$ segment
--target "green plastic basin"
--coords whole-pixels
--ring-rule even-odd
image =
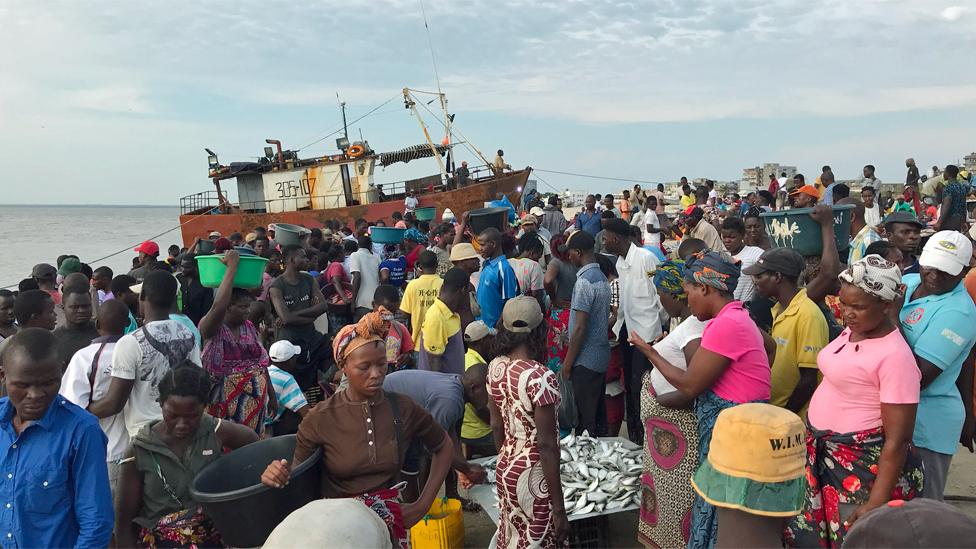
[[[255,256],[249,256],[241,255],[237,271],[233,281],[233,286],[248,289],[256,288],[261,286],[268,259]],[[196,257],[200,281],[204,287],[213,288],[219,287],[226,271],[226,266],[221,261],[223,254],[216,255],[205,255]]]
[[[766,225],[767,233],[773,246],[792,248],[804,256],[819,256],[823,252],[821,226],[810,217],[813,208],[800,208],[759,214]],[[855,206],[851,204],[833,206],[835,243],[839,251],[847,250],[850,246],[850,231],[852,214]]]
[[[425,207],[421,208],[417,208],[414,213],[418,221],[431,221],[435,218],[436,214],[436,207]]]

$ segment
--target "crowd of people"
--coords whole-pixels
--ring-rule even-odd
[[[560,439],[571,432],[626,437],[645,448],[639,538],[647,547],[727,547],[747,539],[772,546],[837,547],[882,510],[916,498],[943,500],[950,462],[960,443],[973,451],[976,273],[966,203],[969,174],[947,165],[928,186],[910,160],[903,195],[878,198],[873,166],[865,166],[859,198],[826,167],[814,183],[771,177],[769,190],[720,197],[713,181],[694,188],[682,177],[677,216],[667,215],[665,187],[586,197],[582,211],[568,218],[557,195],[533,201],[503,226],[473,231],[471,216],[444,211],[438,224],[416,220],[412,195],[391,219],[358,220],[350,227],[334,219],[304,232],[299,244],[280,245],[271,226],[170,247],[164,259],[156,242],[142,242],[126,275],[88,266],[71,254],[37,266],[15,291],[0,290],[0,360],[5,398],[0,399],[0,448],[9,502],[0,517],[0,546],[221,546],[221,535],[190,491],[194,476],[226,452],[272,436],[298,435],[293,458],[260,464],[263,484],[279,489],[289,482],[291,469],[323,448],[321,496],[359,499],[383,521],[394,546],[408,547],[408,529],[423,518],[441,489],[473,509],[460,490],[486,481],[488,474],[473,458],[497,455],[498,547],[557,547],[571,532],[560,479]],[[818,253],[806,256],[766,233],[768,215],[798,207],[820,228]],[[233,286],[243,257],[267,259],[260,287],[248,289]],[[216,289],[202,285],[196,255],[219,253],[226,272]],[[834,206],[850,205],[850,234],[836,235]],[[402,243],[373,242],[374,227],[403,228]]]

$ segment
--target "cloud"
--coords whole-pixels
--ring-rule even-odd
[[[966,6],[952,6],[944,9],[940,14],[942,18],[948,21],[956,21],[960,19],[970,8]]]
[[[507,141],[506,134],[528,135],[542,154],[561,151],[583,162],[587,146],[567,141],[565,127],[588,134],[593,128],[654,128],[652,124],[722,123],[735,120],[784,121],[821,117],[837,118],[839,126],[856,126],[868,115],[952,112],[976,108],[976,75],[960,70],[976,47],[976,34],[960,23],[976,8],[976,0],[952,0],[952,4],[906,0],[559,0],[423,0],[441,86],[465,122],[481,114],[486,127],[461,129]],[[13,54],[0,57],[0,123],[8,135],[25,135],[24,150],[56,150],[68,165],[87,154],[76,136],[103,133],[115,139],[114,151],[144,161],[141,170],[189,181],[199,179],[199,148],[259,154],[264,136],[304,144],[337,128],[336,90],[348,104],[350,119],[399,94],[401,88],[437,89],[427,35],[417,0],[323,0],[298,3],[271,3],[261,0],[176,1],[152,4],[103,0],[94,4],[39,2],[4,3],[0,10],[0,48]],[[390,149],[417,141],[417,127],[395,100],[361,125],[375,146]],[[98,174],[107,187],[128,189],[123,176]],[[165,183],[151,191],[171,202]],[[636,132],[634,140],[651,139]]]

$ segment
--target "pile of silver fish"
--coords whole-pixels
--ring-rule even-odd
[[[625,448],[621,441],[601,440],[591,437],[585,431],[580,436],[569,435],[560,441],[560,466],[564,503],[567,515],[584,515],[622,508],[640,504],[640,476],[642,472],[642,450]]]
[[[640,476],[642,472],[642,450],[638,448],[631,449],[618,440],[602,440],[591,437],[585,432],[580,435],[569,435],[560,440],[560,473],[565,508],[568,516],[583,515],[640,505]],[[495,459],[483,464],[488,470],[488,482],[493,483],[495,478]]]

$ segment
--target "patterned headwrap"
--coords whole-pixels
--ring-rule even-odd
[[[893,301],[903,294],[901,271],[899,267],[876,254],[871,254],[853,263],[844,271],[838,275],[839,280],[853,285],[865,292],[886,301]]]
[[[356,349],[370,342],[379,341],[385,342],[388,333],[393,319],[393,314],[383,307],[379,307],[378,309],[363,316],[358,323],[344,326],[333,339],[333,353],[336,364],[341,366],[345,361],[346,357]]]
[[[426,245],[428,242],[428,237],[415,228],[412,228],[407,230],[404,234],[404,240],[412,241],[421,244]]]
[[[689,257],[685,265],[684,274],[685,278],[696,283],[706,285],[726,292],[733,293],[737,285],[741,273],[740,264],[727,253],[710,250],[704,250]]]
[[[658,289],[668,293],[679,299],[683,299],[687,297],[682,285],[685,262],[680,260],[669,260],[659,264],[654,274],[654,283]]]

